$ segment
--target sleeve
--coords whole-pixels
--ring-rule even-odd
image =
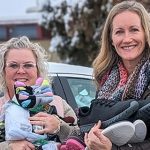
[[[74,125],[70,125],[64,121],[62,120],[61,119],[60,132],[59,130],[58,135],[60,139],[62,142],[70,136],[73,135],[71,136],[75,136],[79,134],[80,132],[79,128],[77,124],[77,117],[74,111],[71,107],[72,106],[69,106],[65,100],[61,100],[63,101],[64,113],[64,117],[68,117],[69,116],[74,118]]]
[[[11,150],[11,148],[9,146],[9,142],[5,141],[6,142],[0,142],[0,150]]]

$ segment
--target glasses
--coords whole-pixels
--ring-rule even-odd
[[[36,67],[36,64],[34,63],[26,63],[20,64],[12,62],[10,63],[6,63],[6,67],[11,70],[13,71],[17,71],[21,68],[20,67],[24,69],[22,70],[30,70]]]

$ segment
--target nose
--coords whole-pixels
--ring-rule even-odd
[[[130,33],[129,32],[125,32],[123,40],[124,42],[128,43],[132,42],[132,37]]]
[[[23,66],[20,65],[17,71],[17,73],[25,73],[25,71],[23,67]]]

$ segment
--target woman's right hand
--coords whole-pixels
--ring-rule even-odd
[[[101,124],[100,120],[90,131],[90,132],[85,134],[84,140],[86,145],[89,150],[111,150],[112,146],[112,144],[110,140],[101,133],[102,130],[100,128]]]
[[[21,140],[19,141],[11,141],[9,145],[10,149],[13,150],[35,150],[35,146],[31,143],[25,140]]]

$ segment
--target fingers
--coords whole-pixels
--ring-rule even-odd
[[[49,116],[50,115],[42,112],[39,113],[31,117],[29,117],[29,120],[32,125],[35,125],[46,126],[46,122],[49,120],[47,119]]]
[[[106,137],[101,133],[103,132],[98,131],[97,132],[93,132],[97,138],[98,138],[102,141],[106,139]]]
[[[39,114],[34,115],[36,116],[30,117],[29,118],[31,124],[37,126],[35,125],[43,126],[43,129],[41,129],[37,131],[35,132],[39,134],[47,133],[51,133],[51,134],[55,132],[55,131],[59,129],[60,125],[60,120],[58,120],[58,118],[53,115],[48,114],[44,113],[37,113]]]
[[[30,123],[33,125],[45,126],[45,121],[43,120],[30,120]]]
[[[98,123],[94,125],[93,129],[92,127],[89,133],[88,132],[87,137],[89,136],[93,137],[91,136],[95,137],[92,139],[97,138],[98,138],[97,135],[97,133],[101,133],[102,129],[100,129],[101,125],[101,121],[98,121]],[[100,135],[99,134],[99,136],[100,136]]]
[[[101,121],[99,120],[91,129],[92,132],[99,130],[101,126]]]
[[[47,117],[51,114],[48,114],[44,112],[40,112],[31,117],[29,117],[29,119],[33,119],[31,118],[35,119],[35,117],[39,117],[37,118],[42,117]]]
[[[43,118],[39,117],[41,118],[37,117],[34,117],[32,121],[31,119],[30,122],[33,126],[33,131],[38,134],[42,134],[47,133],[47,129],[45,128],[46,126],[46,121],[44,119],[46,118],[41,117]],[[32,117],[31,116],[31,118],[32,118]]]
[[[100,129],[101,125],[101,121],[99,120],[97,124],[95,126],[96,129]]]
[[[32,143],[28,142],[27,141],[27,145],[29,149],[30,150],[35,150],[35,147]]]
[[[84,136],[84,141],[87,146],[88,144],[88,134],[86,132]]]

